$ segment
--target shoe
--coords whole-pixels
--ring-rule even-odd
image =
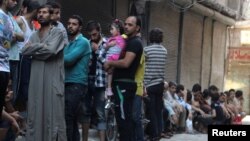
[[[161,138],[163,138],[170,139],[171,137],[171,136],[165,133],[161,133]]]
[[[112,96],[113,95],[112,90],[111,88],[107,88],[105,92],[105,95],[108,96]]]

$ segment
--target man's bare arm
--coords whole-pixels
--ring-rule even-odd
[[[132,52],[126,52],[126,54],[124,58],[120,60],[116,61],[109,61],[104,64],[105,69],[109,69],[110,67],[121,68],[128,68],[131,64],[135,58],[136,56],[136,54]]]

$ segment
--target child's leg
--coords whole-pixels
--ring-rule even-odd
[[[108,86],[105,93],[106,97],[112,96],[113,95],[112,90],[112,85],[111,87],[112,83],[112,73],[109,73],[107,78],[108,80]]]
[[[112,74],[110,74],[112,73],[108,74],[108,88],[110,88],[111,90],[112,78]]]

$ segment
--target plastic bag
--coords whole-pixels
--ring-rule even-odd
[[[186,121],[186,129],[187,133],[188,133],[192,134],[193,132],[193,125],[192,120],[188,119]]]

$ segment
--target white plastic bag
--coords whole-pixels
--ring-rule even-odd
[[[193,132],[193,124],[191,119],[190,121],[189,117],[186,121],[186,129],[187,133],[188,133],[192,134]]]

